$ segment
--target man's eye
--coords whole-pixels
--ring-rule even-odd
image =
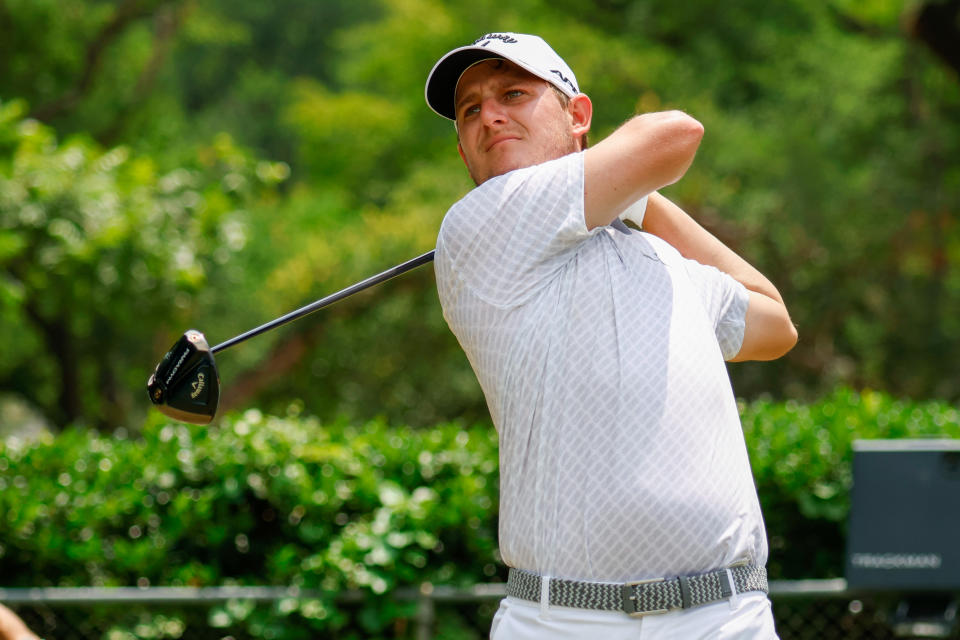
[[[472,105],[465,108],[463,113],[464,117],[465,117],[479,113],[480,109],[479,105]]]
[[[523,91],[518,89],[514,89],[507,92],[506,95],[507,98],[515,98],[523,95]]]

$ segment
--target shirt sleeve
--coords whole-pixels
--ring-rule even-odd
[[[583,180],[583,153],[573,153],[558,159],[505,174],[489,180],[476,188],[451,208],[444,219],[438,239],[438,258],[446,261],[456,278],[489,304],[508,306],[519,304],[556,275],[575,254],[581,243],[599,230],[588,231],[584,217]]]
[[[739,282],[727,274],[712,266],[704,265],[693,260],[685,259],[687,271],[694,285],[699,292],[709,318],[713,321],[715,334],[725,361],[733,358],[741,349],[745,331],[745,321],[749,298],[748,290]]]

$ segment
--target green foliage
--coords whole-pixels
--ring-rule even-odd
[[[155,356],[152,334],[160,329],[164,344],[171,334],[157,323],[157,319],[189,320],[193,299],[211,279],[221,279],[232,255],[244,247],[246,234],[241,206],[277,179],[271,165],[259,164],[224,135],[197,151],[192,163],[166,171],[149,158],[133,157],[125,146],[106,150],[82,136],[59,142],[50,128],[23,116],[24,104],[0,102],[0,332],[15,339],[3,341],[0,377],[5,388],[19,393],[60,424],[80,420],[99,425],[117,425],[124,419],[149,372],[145,365]]]
[[[190,426],[151,419],[136,436],[120,429],[111,436],[76,427],[29,443],[12,439],[0,448],[0,574],[7,576],[3,586],[273,584],[320,590],[320,600],[286,602],[269,616],[298,614],[322,628],[339,628],[365,619],[369,628],[382,628],[395,616],[409,616],[409,610],[385,611],[377,595],[424,582],[462,586],[504,577],[496,552],[497,452],[495,432],[489,427],[445,424],[429,429],[389,426],[379,420],[356,426],[301,417],[294,406],[286,417],[264,415],[254,410],[231,416],[214,426]],[[842,575],[853,440],[919,437],[960,438],[960,412],[950,404],[902,401],[881,393],[840,390],[811,405],[763,400],[741,404],[742,419],[771,545],[770,567],[772,578],[821,578]],[[371,598],[349,616],[333,598],[345,589],[363,589]],[[244,619],[244,612],[224,610],[216,615]]]
[[[913,397],[960,398],[960,382],[948,368],[959,356],[960,230],[955,206],[960,200],[960,82],[899,26],[914,4],[895,0],[713,4],[615,0],[590,4],[570,0],[450,3],[427,0],[332,0],[323,2],[227,0],[9,0],[0,6],[0,95],[6,112],[0,162],[9,172],[22,125],[58,142],[21,151],[48,159],[35,170],[51,173],[53,162],[80,157],[79,183],[71,192],[77,211],[97,210],[111,192],[122,209],[134,190],[171,213],[164,223],[140,218],[142,234],[111,231],[109,253],[95,240],[98,262],[73,258],[27,278],[4,271],[0,283],[0,381],[61,425],[79,417],[111,427],[140,423],[142,378],[178,335],[193,324],[217,342],[431,248],[443,214],[471,185],[455,152],[455,131],[423,105],[423,80],[437,56],[490,30],[540,32],[569,61],[596,107],[591,138],[597,142],[635,112],[681,108],[703,121],[707,135],[687,176],[665,192],[768,275],[784,295],[802,338],[793,352],[780,362],[732,366],[734,386],[743,397],[815,398],[839,385],[881,389]],[[416,426],[484,416],[483,399],[462,354],[442,322],[428,268],[420,273],[245,345],[221,361],[227,405],[278,411],[296,398],[313,414],[363,420],[379,415]],[[0,264],[30,253],[25,230],[8,226],[35,211],[33,201],[0,193],[7,205],[0,241]],[[24,319],[27,299],[70,310],[69,328],[44,334]],[[161,242],[195,244],[178,257],[148,258]],[[77,287],[44,289],[47,280],[75,268]],[[116,344],[72,345],[87,334],[122,336]],[[170,175],[194,180],[169,197],[159,191]],[[119,165],[102,169],[95,187],[91,173],[101,157]],[[144,261],[153,290],[143,291],[137,260]],[[74,377],[64,376],[60,362],[76,358]],[[126,400],[103,399],[103,389],[116,389]],[[219,153],[242,158],[233,170]],[[62,235],[68,227],[58,222],[49,233]],[[278,190],[262,188],[281,178]]]
[[[366,637],[376,637],[395,617],[413,614],[406,605],[392,608],[376,597],[400,586],[431,582],[463,586],[496,575],[497,454],[495,433],[488,427],[464,428],[453,423],[422,431],[375,422],[356,427],[297,417],[275,417],[249,411],[207,428],[151,420],[136,437],[121,431],[109,436],[78,428],[31,443],[9,442],[0,449],[0,573],[6,577],[3,585],[164,585],[275,584],[322,591],[320,599],[283,601],[275,612],[257,611],[239,602],[212,613],[213,626],[227,626],[243,620],[254,637],[272,637],[261,628],[279,616],[293,616],[314,629],[345,630],[359,623]],[[360,588],[370,595],[349,622],[333,599],[340,591]]]

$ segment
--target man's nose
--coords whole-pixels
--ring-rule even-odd
[[[506,112],[501,103],[493,97],[490,97],[481,102],[480,109],[481,120],[485,126],[488,126],[506,123]]]

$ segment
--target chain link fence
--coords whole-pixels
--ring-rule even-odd
[[[417,589],[399,590],[381,598],[398,607],[398,615],[388,627],[364,634],[362,625],[350,620],[351,615],[363,616],[360,605],[369,601],[369,594],[348,591],[335,597],[337,624],[317,624],[325,618],[320,594],[285,588],[263,587],[171,588],[94,588],[0,589],[0,600],[18,614],[44,640],[244,640],[248,638],[394,638],[416,640],[442,640],[486,638],[492,617],[504,592],[503,583],[460,589],[427,585]],[[897,598],[880,595],[867,596],[848,591],[843,580],[771,582],[771,593],[778,632],[782,640],[884,640],[898,638],[960,638],[951,616],[956,616],[956,599],[937,600],[926,618],[907,619],[896,611]]]

